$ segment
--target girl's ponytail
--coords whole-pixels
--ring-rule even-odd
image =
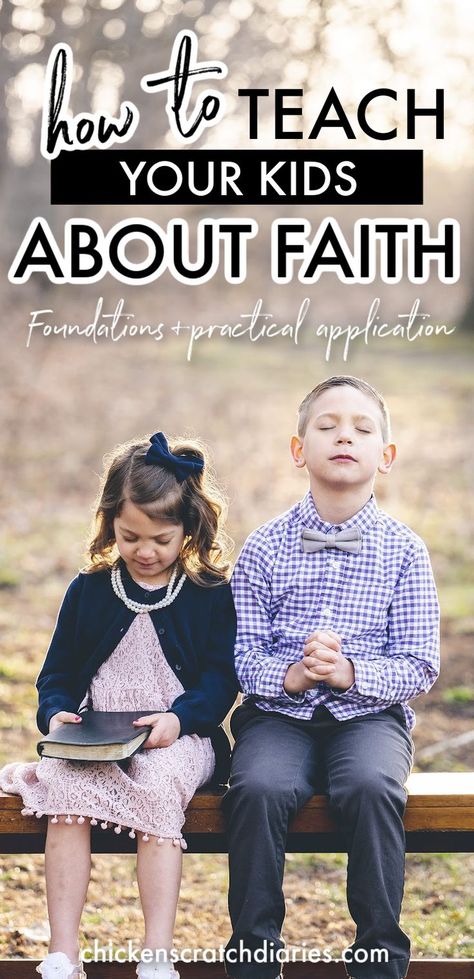
[[[230,564],[226,559],[231,551],[233,542],[221,529],[226,509],[225,500],[218,486],[203,448],[199,445],[177,444],[172,451],[178,457],[199,459],[203,464],[202,469],[193,471],[187,478],[184,484],[183,505],[183,524],[186,536],[181,555],[182,564],[188,576],[198,584],[209,585],[216,584],[228,578]]]

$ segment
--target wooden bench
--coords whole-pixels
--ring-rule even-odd
[[[425,773],[411,775],[408,784],[409,795],[405,819],[408,852],[474,852],[474,773]],[[290,827],[287,846],[288,852],[344,852],[346,848],[343,836],[330,816],[325,796],[313,796]],[[220,805],[223,790],[198,792],[189,806],[184,831],[190,852],[211,853],[226,853],[225,827]],[[0,793],[0,853],[34,853],[43,852],[47,819],[21,816],[22,803],[20,797]],[[474,960],[412,960],[408,979],[474,979]],[[343,962],[320,963],[298,962],[285,965],[285,979],[342,979],[346,974]],[[120,835],[99,829],[92,829],[92,850],[97,853],[133,853],[136,844],[125,832]],[[88,979],[132,979],[136,973],[133,964],[96,963],[87,965]],[[15,960],[0,960],[0,979],[31,979],[37,961]],[[224,974],[223,966],[198,963],[180,965],[181,979],[220,979]]]

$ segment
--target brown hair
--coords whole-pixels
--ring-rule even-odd
[[[183,569],[191,580],[198,584],[207,586],[227,580],[229,568],[226,558],[233,543],[222,530],[225,501],[217,485],[203,445],[197,440],[173,439],[169,445],[170,451],[177,456],[204,460],[204,471],[190,474],[181,484],[173,473],[158,465],[145,463],[145,457],[150,445],[148,438],[124,443],[116,447],[111,454],[104,458],[104,471],[99,494],[95,506],[95,515],[88,547],[89,563],[84,570],[89,573],[112,567],[117,559],[116,544],[113,524],[127,499],[153,519],[161,518],[183,526],[185,538],[179,560]]]
[[[350,375],[340,375],[327,378],[315,387],[304,399],[301,403],[298,410],[298,436],[303,439],[307,426],[312,406],[317,398],[325,391],[337,386],[350,386],[369,396],[378,406],[382,421],[382,434],[385,445],[389,442],[391,437],[391,428],[389,410],[383,397],[378,391],[365,381]]]

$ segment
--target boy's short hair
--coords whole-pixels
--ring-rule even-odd
[[[298,410],[298,437],[303,438],[305,434],[310,415],[311,409],[316,399],[325,391],[334,387],[345,386],[350,386],[369,396],[377,405],[380,412],[382,423],[381,427],[384,444],[388,443],[391,438],[391,427],[389,410],[383,397],[378,391],[365,381],[350,375],[338,375],[326,379],[317,385],[302,401]]]

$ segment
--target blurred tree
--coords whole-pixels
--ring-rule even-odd
[[[467,302],[459,322],[459,328],[466,332],[474,332],[474,287]]]

